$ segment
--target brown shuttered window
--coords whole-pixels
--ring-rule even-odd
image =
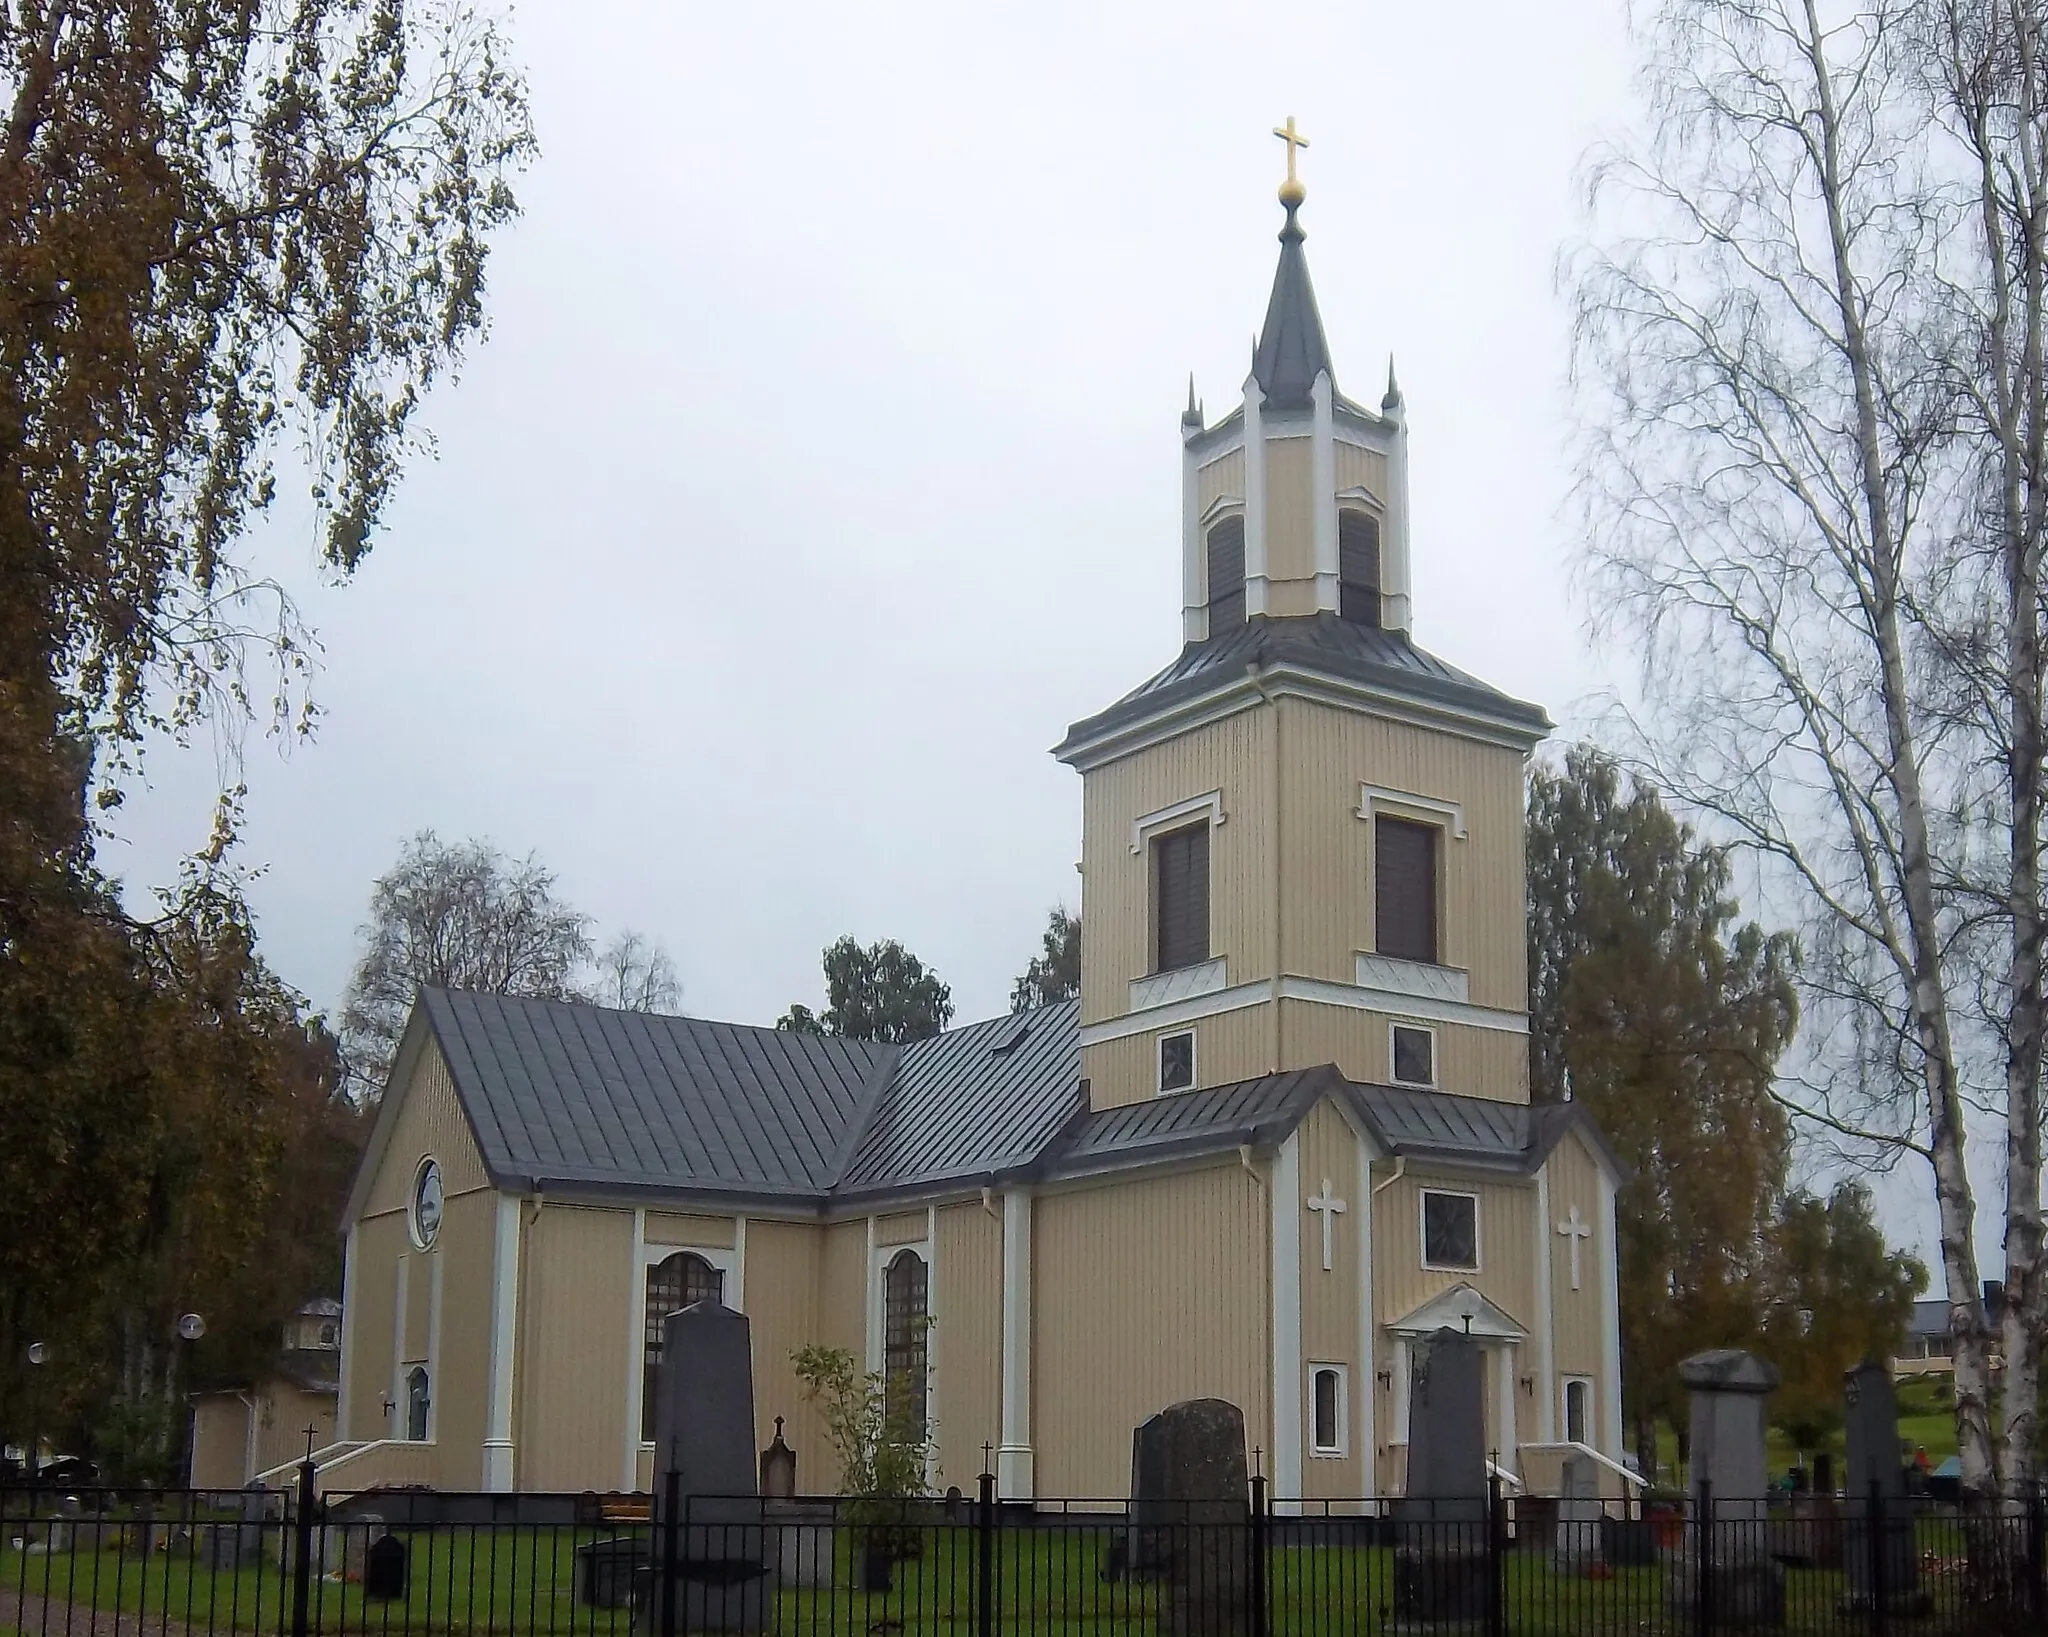
[[[1381,816],[1375,822],[1375,950],[1381,955],[1434,964],[1439,960],[1436,898],[1438,830],[1434,827]]]
[[[1221,520],[1210,529],[1206,537],[1207,598],[1209,614],[1208,633],[1212,638],[1243,625],[1245,617],[1245,543],[1243,518],[1232,517]]]
[[[1199,964],[1209,959],[1209,826],[1203,823],[1156,837],[1152,843],[1156,971],[1165,971]]]
[[[1339,513],[1340,614],[1345,620],[1377,629],[1381,624],[1381,548],[1379,520],[1362,512],[1346,510]]]

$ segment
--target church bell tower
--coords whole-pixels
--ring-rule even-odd
[[[1191,387],[1183,418],[1183,649],[1173,663],[1106,710],[1073,726],[1054,754],[1083,773],[1082,1070],[1097,1108],[1333,1062],[1352,1080],[1527,1101],[1522,814],[1523,761],[1550,726],[1542,710],[1502,694],[1413,645],[1406,413],[1391,367],[1377,412],[1341,394],[1305,259],[1296,153],[1306,143],[1289,118],[1279,261],[1240,406],[1209,425]]]

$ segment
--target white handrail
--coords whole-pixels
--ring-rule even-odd
[[[1639,1489],[1647,1488],[1647,1481],[1635,1469],[1613,1459],[1584,1443],[1575,1441],[1563,1441],[1548,1443],[1525,1443],[1518,1447],[1525,1452],[1549,1453],[1562,1452],[1584,1457],[1617,1475],[1622,1481]]]
[[[1490,1475],[1498,1478],[1504,1483],[1519,1489],[1526,1487],[1524,1481],[1518,1475],[1499,1466],[1489,1459],[1486,1464]]]
[[[302,1456],[257,1473],[249,1483],[267,1483],[274,1478],[294,1475],[305,1460],[310,1459],[318,1466],[328,1462],[328,1458],[343,1459],[361,1449],[372,1446],[344,1440],[335,1442],[312,1451],[309,1456]],[[339,1456],[334,1455],[338,1451],[345,1452]]]

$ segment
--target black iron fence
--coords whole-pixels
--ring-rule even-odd
[[[1260,1480],[1241,1504],[1219,1507],[1040,1501],[1030,1509],[999,1503],[986,1476],[975,1495],[913,1501],[842,1497],[767,1501],[694,1496],[459,1495],[401,1490],[319,1498],[309,1466],[292,1494],[0,1490],[0,1637],[172,1637],[241,1631],[266,1637],[380,1637],[468,1633],[526,1637],[672,1637],[707,1629],[827,1637],[1157,1632],[1173,1637],[1295,1637],[1442,1629],[1509,1637],[1637,1637],[1761,1630],[1867,1637],[2048,1633],[2047,1521],[2040,1503],[1974,1511],[1882,1497],[1800,1498],[1798,1507],[1701,1495],[1672,1508],[1490,1495],[1467,1502],[1269,1501]]]

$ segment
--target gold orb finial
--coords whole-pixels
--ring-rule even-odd
[[[1296,151],[1309,145],[1308,139],[1298,133],[1294,117],[1289,115],[1283,127],[1275,127],[1272,134],[1282,139],[1287,149],[1287,175],[1279,190],[1279,201],[1291,212],[1301,204],[1305,197],[1305,187],[1298,178],[1296,170]]]

